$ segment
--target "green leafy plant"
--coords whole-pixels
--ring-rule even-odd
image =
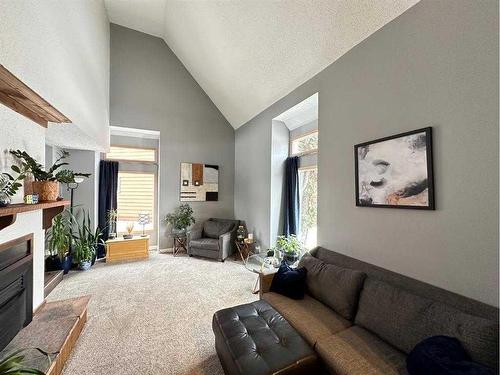
[[[56,172],[59,168],[69,164],[63,160],[70,156],[69,152],[65,150],[61,151],[58,157],[51,167],[46,171],[43,166],[25,151],[17,150],[10,150],[10,153],[21,161],[22,169],[31,173],[36,181],[56,181],[64,183],[69,183],[74,182],[75,177],[79,176],[84,177],[89,177],[91,174],[83,173],[79,173],[66,169]]]
[[[71,222],[67,214],[62,213],[57,215],[53,218],[52,225],[47,234],[48,242],[48,248],[51,255],[58,255],[61,260],[62,261],[67,254],[71,245],[72,239],[72,235]]]
[[[24,350],[19,350],[15,352],[0,360],[0,375],[23,375],[28,374],[41,375],[45,375],[44,372],[34,368],[24,367],[23,363],[25,359],[25,356],[21,354]],[[45,355],[50,359],[48,353],[38,348],[35,348],[36,350]]]
[[[296,235],[292,234],[287,237],[282,235],[277,237],[276,246],[276,247],[284,253],[288,255],[293,255],[300,254],[302,250],[302,244],[298,238],[297,239]]]
[[[73,237],[73,256],[76,262],[79,263],[91,261],[97,250],[97,245],[104,243],[102,239],[102,232],[98,227],[94,230],[92,230],[89,211],[82,210],[82,215],[83,217],[81,221],[76,218],[75,222],[77,226],[76,234]]]
[[[191,225],[195,223],[195,220],[193,216],[193,210],[189,204],[182,204],[173,211],[173,212],[166,215],[164,221],[168,224],[172,225],[173,228],[177,230],[185,230]]]
[[[25,179],[27,171],[24,166],[20,167],[16,165],[12,165],[11,169],[18,174],[15,178],[10,174],[6,172],[0,174],[0,200],[10,200],[10,197],[14,196],[22,185],[21,181]]]

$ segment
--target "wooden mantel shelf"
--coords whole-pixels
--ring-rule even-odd
[[[48,229],[51,225],[53,217],[64,210],[64,207],[70,205],[70,201],[66,200],[59,200],[61,201],[49,202],[43,202],[36,204],[13,204],[6,207],[0,207],[0,230],[14,223],[18,214],[20,213],[38,210],[43,210],[43,221],[42,225],[43,229]]]
[[[48,122],[59,123],[70,123],[71,121],[63,114],[55,108],[38,94],[24,83],[8,70],[4,66],[0,65],[0,102],[6,106],[44,127],[48,127]]]

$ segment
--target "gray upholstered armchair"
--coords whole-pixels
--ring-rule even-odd
[[[211,218],[204,222],[202,228],[192,230],[189,237],[188,250],[189,256],[199,256],[217,259],[222,262],[233,253],[237,229],[239,224],[239,220],[232,220]]]

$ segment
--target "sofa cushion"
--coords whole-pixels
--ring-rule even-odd
[[[336,334],[320,339],[315,349],[332,373],[340,375],[386,375],[407,374],[406,370],[405,355],[366,330],[358,326],[353,326]]]
[[[190,247],[199,248],[209,250],[218,251],[219,249],[219,242],[217,239],[207,238],[202,238],[200,239],[196,239],[190,240]]]
[[[203,230],[204,236],[209,238],[218,239],[220,235],[228,232],[234,227],[234,223],[226,221],[218,220],[207,220],[204,224]]]
[[[444,336],[434,336],[424,340],[415,347],[408,355],[406,360],[408,372],[412,375],[425,375],[429,374],[452,375],[494,375],[493,369],[472,361],[459,341],[455,338]]]
[[[317,300],[306,294],[302,300],[293,300],[282,295],[270,292],[262,294],[262,298],[272,305],[313,347],[320,338],[329,336],[350,327],[351,323]]]
[[[419,342],[428,337],[442,335],[455,337],[459,340],[473,360],[492,367],[497,367],[498,345],[498,323],[465,313],[442,303],[418,296],[384,282],[369,278],[366,281],[360,298],[358,312],[355,319],[355,323],[364,327],[404,352],[409,353]]]
[[[271,284],[270,291],[286,296],[293,299],[303,299],[305,294],[307,269],[303,268],[291,268],[284,260],[280,266],[277,273],[274,276]]]
[[[362,271],[353,270],[326,263],[312,256],[305,255],[299,263],[299,267],[305,267],[307,270],[307,285],[309,293],[314,297],[333,309],[343,317],[348,320],[352,320],[355,314],[358,298],[366,275]]]

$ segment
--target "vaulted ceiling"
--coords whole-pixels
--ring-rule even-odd
[[[363,40],[415,4],[420,0],[230,0],[185,1],[181,0],[104,0],[110,21],[117,24],[163,38],[234,128],[237,128],[325,68]]]

